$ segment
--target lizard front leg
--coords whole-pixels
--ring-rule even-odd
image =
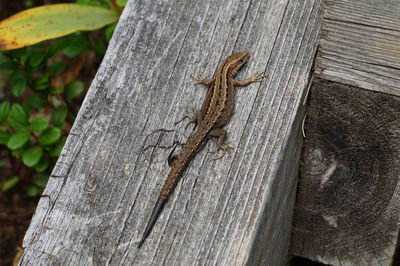
[[[192,77],[197,81],[195,84],[201,84],[209,86],[213,84],[215,80],[216,79],[209,79],[205,78],[199,74],[196,75]]]
[[[245,86],[255,82],[261,82],[263,78],[264,77],[262,73],[257,72],[242,80],[234,80],[233,83],[236,86]]]

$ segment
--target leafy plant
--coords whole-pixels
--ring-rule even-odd
[[[26,173],[35,177],[31,180],[31,184],[27,189],[27,195],[34,196],[41,192],[38,188],[49,176],[50,168],[60,153],[65,142],[65,139],[75,115],[69,106],[84,93],[84,84],[73,77],[71,81],[62,77],[67,73],[66,68],[67,62],[57,60],[67,56],[78,57],[88,46],[88,40],[81,34],[74,34],[62,40],[75,40],[75,42],[65,42],[69,45],[59,46],[60,39],[47,46],[36,46],[3,53],[0,58],[0,72],[8,78],[6,87],[9,91],[10,100],[4,100],[0,102],[0,145],[4,145],[14,159],[22,162],[22,167],[30,168]],[[3,181],[3,191],[8,190],[19,183],[20,179],[25,179],[30,177],[14,176]],[[42,182],[35,182],[39,173]],[[68,83],[56,82],[59,78]]]
[[[46,184],[50,174],[51,169],[62,150],[68,133],[78,110],[77,106],[82,99],[86,86],[79,78],[86,60],[87,54],[94,51],[98,55],[102,56],[107,42],[111,37],[116,24],[112,24],[103,30],[103,38],[99,40],[98,33],[77,32],[52,41],[14,50],[0,52],[0,98],[0,131],[0,167],[8,164],[14,167],[11,174],[0,177],[2,191],[7,191],[24,182],[24,188],[28,196],[38,196]],[[117,2],[86,0],[77,0],[76,3],[104,7],[94,9],[108,16],[106,17],[91,16],[92,20],[104,25],[114,22],[119,17],[105,8],[116,7]],[[65,34],[83,28],[72,23],[71,30],[61,26],[55,28],[56,33],[49,32],[48,36],[59,36],[61,31]],[[48,16],[51,10],[60,12],[59,6],[53,5],[47,13],[39,8],[27,10],[28,13],[34,11],[33,15],[38,14],[43,17]],[[40,41],[39,39],[32,40],[34,34],[30,37],[23,36],[25,41],[17,40],[22,46]],[[4,33],[4,20],[0,25],[0,35],[3,41],[7,37]],[[21,46],[4,47],[4,42],[0,42],[0,49],[12,49]],[[10,18],[15,26],[18,22],[17,15]],[[40,33],[43,29],[33,28],[33,33]],[[90,6],[83,9],[93,11]],[[123,6],[125,1],[119,1]],[[58,16],[68,16],[64,13]]]

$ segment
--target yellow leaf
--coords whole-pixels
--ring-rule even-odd
[[[118,20],[118,14],[114,11],[102,8],[90,6],[74,4],[54,4],[28,9],[18,13],[0,22],[0,50],[6,50],[15,49],[34,44],[42,41],[67,35],[73,32],[84,30],[93,30],[98,29],[106,25],[113,23]]]

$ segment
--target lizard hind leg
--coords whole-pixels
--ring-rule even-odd
[[[227,134],[226,130],[225,130],[221,128],[216,128],[212,130],[207,134],[211,137],[218,137],[217,144],[217,150],[213,151],[206,151],[209,153],[215,153],[221,150],[223,151],[222,155],[221,155],[217,157],[213,158],[213,160],[217,160],[223,158],[227,152],[228,152],[233,149],[229,144],[230,143],[225,141],[226,139]]]

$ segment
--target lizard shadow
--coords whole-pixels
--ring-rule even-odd
[[[174,133],[178,131],[177,129],[167,129],[161,128],[152,131],[152,132],[146,135],[144,142],[144,147],[139,154],[139,157],[148,150],[152,148],[157,149],[155,148],[168,149],[172,149],[170,153],[167,158],[168,165],[171,166],[173,162],[178,156],[180,151],[177,151],[177,147],[183,147],[187,142],[182,142],[178,140],[178,134],[174,134],[172,144],[166,145],[161,145],[164,137],[166,137],[166,134]],[[194,119],[188,115],[185,115],[182,119],[174,123],[174,127],[189,118],[189,122],[185,125],[184,130],[185,132],[191,123],[196,125],[191,129],[190,135],[196,129],[197,125],[197,121],[194,121]],[[155,144],[151,144],[146,146],[146,144],[152,136],[153,137],[156,133],[160,133],[158,137],[156,137]],[[184,137],[179,137],[182,138]]]

